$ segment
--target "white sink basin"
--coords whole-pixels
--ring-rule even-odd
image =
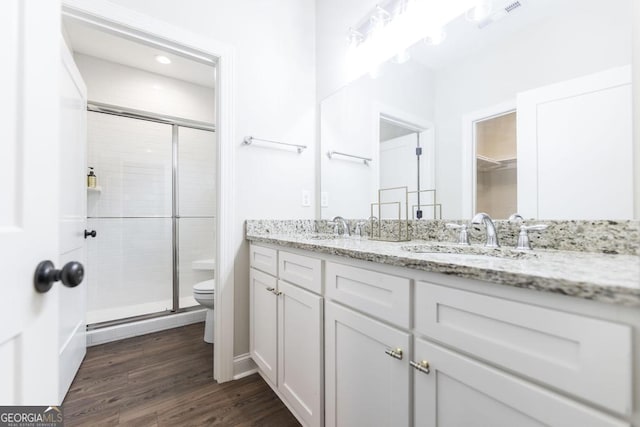
[[[426,243],[402,246],[401,249],[408,252],[417,253],[432,253],[458,255],[483,256],[511,259],[526,259],[537,258],[536,254],[530,251],[517,250],[509,247],[489,248],[484,246],[476,245],[464,245],[433,242],[435,243]]]

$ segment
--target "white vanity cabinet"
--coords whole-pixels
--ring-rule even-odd
[[[251,245],[252,265],[250,272],[250,354],[264,376],[286,404],[304,425],[316,427],[322,426],[324,421],[323,411],[323,297],[301,287],[321,285],[302,273],[298,284],[277,279],[278,269],[274,270],[277,259],[289,259],[290,254],[268,248]],[[321,260],[304,257],[293,256],[298,267],[288,266],[296,271],[307,271],[319,281],[321,272]],[[260,271],[260,267],[276,274],[276,276]],[[254,258],[260,261],[253,263]]]
[[[483,363],[422,339],[416,338],[414,344],[414,353],[418,361],[428,361],[429,372],[414,370],[414,426],[435,427],[481,427],[578,426],[582,427],[621,426],[629,426],[629,424],[536,385],[521,379]]]
[[[268,246],[261,248],[251,271],[251,354],[263,374],[304,425],[351,426],[507,427],[516,426],[640,426],[637,395],[640,316],[628,307],[601,304],[461,278],[298,250],[286,252]],[[271,269],[279,266],[273,276],[259,269]]]
[[[377,321],[366,316],[332,302],[327,302],[325,306],[325,346],[326,426],[408,426],[410,411],[410,375],[408,364],[410,337],[409,333]]]

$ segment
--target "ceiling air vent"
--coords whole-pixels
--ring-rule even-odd
[[[497,10],[485,19],[477,24],[479,29],[484,28],[493,23],[498,21],[514,11],[514,10],[518,9],[523,6],[523,2],[521,1],[508,2],[504,7]]]
[[[522,4],[518,1],[516,1],[506,6],[504,9],[507,13],[512,12],[513,10],[518,8],[522,6]]]

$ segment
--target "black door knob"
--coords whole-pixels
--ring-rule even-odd
[[[34,285],[38,293],[44,293],[48,292],[56,281],[62,281],[63,285],[69,287],[74,287],[80,284],[84,277],[84,268],[82,264],[78,262],[72,261],[65,264],[61,270],[55,269],[53,263],[49,260],[40,262],[36,269],[34,277]]]
[[[97,232],[95,230],[87,231],[89,230],[84,230],[84,237],[85,239],[90,236],[93,238],[95,238],[97,236]]]

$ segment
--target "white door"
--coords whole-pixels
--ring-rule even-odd
[[[62,43],[61,52],[60,94],[61,98],[60,111],[60,166],[61,188],[59,209],[60,215],[60,266],[73,261],[86,265],[86,251],[85,238],[87,201],[86,166],[86,88],[68,48]],[[59,373],[60,377],[59,388],[59,401],[62,402],[86,353],[86,304],[87,292],[86,282],[81,285],[71,288],[62,285],[59,290]]]
[[[58,302],[60,285],[55,284],[50,292],[41,294],[34,290],[34,271],[40,261],[50,260],[60,268],[58,229],[60,185],[59,178],[59,86],[58,73],[60,61],[60,2],[48,0],[8,0],[3,2],[0,17],[0,47],[4,57],[3,64],[0,68],[0,91],[2,98],[0,105],[0,127],[4,133],[0,146],[0,255],[3,277],[0,287],[0,299],[3,303],[0,318],[0,405],[49,405],[58,404]]]
[[[410,410],[410,375],[408,362],[410,338],[408,333],[401,331],[331,302],[325,302],[325,408],[327,427],[338,426],[409,426]],[[389,355],[393,350],[396,357]]]
[[[277,299],[275,292],[277,285],[276,278],[252,268],[250,272],[250,355],[262,372],[275,386],[277,383]]]
[[[280,280],[278,284],[279,299],[278,304],[278,388],[284,397],[299,416],[305,421],[305,425],[312,427],[318,427],[323,425],[322,395],[323,397],[323,370],[322,345],[323,341],[322,326],[322,306],[323,298],[314,294]]]
[[[517,152],[518,212],[526,218],[557,219],[633,219],[633,167],[631,89],[631,67],[625,66],[539,88],[518,94],[517,107]]]
[[[543,388],[424,340],[415,338],[414,354],[417,362],[428,361],[430,373],[414,370],[414,408],[415,414],[414,425],[424,427],[481,427],[490,426],[494,427],[589,426],[628,426],[629,424]]]

